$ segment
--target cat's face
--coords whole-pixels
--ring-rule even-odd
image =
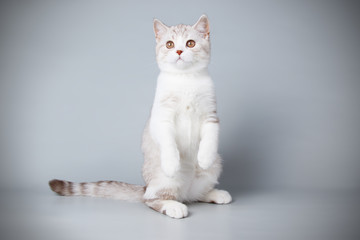
[[[204,15],[200,17],[197,23],[192,26],[182,24],[169,27],[165,25],[158,20],[154,19],[154,29],[157,43],[156,48],[156,56],[159,67],[161,71],[170,72],[175,72],[180,73],[197,71],[206,68],[209,62],[210,58],[209,22],[207,17]]]

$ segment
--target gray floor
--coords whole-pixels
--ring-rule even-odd
[[[360,222],[359,205],[360,196],[341,193],[313,194],[281,192],[253,192],[234,194],[234,203],[222,206],[211,204],[198,203],[189,205],[190,216],[185,219],[177,220],[166,217],[151,210],[139,203],[131,203],[112,200],[80,197],[60,197],[44,189],[36,191],[2,191],[0,197],[1,209],[0,226],[1,231],[0,236],[1,240],[42,239],[88,239],[204,239],[327,239],[360,239],[358,227]]]

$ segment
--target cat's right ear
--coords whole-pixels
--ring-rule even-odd
[[[153,23],[154,30],[155,36],[157,41],[160,40],[161,36],[165,33],[167,32],[168,28],[168,26],[167,26],[160,21],[161,20],[155,19],[154,18]]]

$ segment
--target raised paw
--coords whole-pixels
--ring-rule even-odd
[[[218,204],[227,204],[231,202],[232,201],[232,197],[231,196],[227,191],[223,190],[213,189],[207,194],[203,200],[205,202],[213,203]]]
[[[188,211],[187,206],[179,202],[175,201],[167,201],[162,207],[160,212],[170,217],[178,219],[181,218],[188,216]]]
[[[161,166],[166,176],[171,177],[173,177],[175,174],[180,168],[180,160],[179,153],[176,149],[176,151],[171,151],[163,152],[161,156]]]
[[[207,151],[200,149],[198,153],[198,163],[201,168],[205,170],[207,169],[213,164],[217,157],[217,153],[215,152]]]

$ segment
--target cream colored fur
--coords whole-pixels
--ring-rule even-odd
[[[231,197],[229,193],[223,190],[214,189],[221,171],[221,159],[218,152],[219,121],[216,110],[216,101],[213,83],[207,69],[210,58],[209,24],[207,16],[203,15],[194,26],[180,25],[169,27],[158,20],[154,20],[154,28],[156,40],[156,57],[161,72],[158,77],[155,97],[150,118],[147,123],[143,135],[142,150],[144,155],[143,176],[147,187],[124,185],[112,182],[108,189],[105,183],[93,183],[93,187],[87,186],[87,189],[95,189],[89,193],[80,189],[81,184],[73,184],[71,189],[61,191],[61,186],[71,186],[68,182],[61,183],[56,180],[50,182],[52,189],[62,195],[113,196],[129,200],[126,196],[129,191],[137,191],[133,196],[142,196],[142,201],[153,209],[174,218],[182,218],[188,215],[187,207],[182,203],[197,201],[209,202],[224,204],[231,202]],[[187,47],[187,43],[190,39],[196,42],[194,47]],[[174,47],[169,49],[166,45],[168,41],[174,42]],[[97,190],[96,184],[102,188]]]

